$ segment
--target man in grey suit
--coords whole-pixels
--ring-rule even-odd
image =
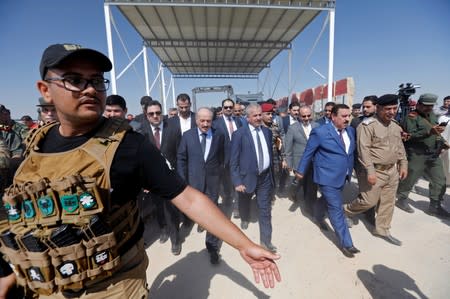
[[[300,109],[299,114],[300,121],[291,125],[285,137],[285,153],[286,159],[289,169],[297,169],[299,162],[301,159],[307,143],[311,130],[320,125],[312,121],[312,111],[310,107],[306,106],[302,106]],[[308,168],[303,179],[299,183],[294,177],[292,197],[294,203],[289,210],[294,211],[298,205],[296,204],[297,194],[300,186],[303,187],[304,198],[311,212],[314,203],[317,198],[317,187],[313,180],[313,176],[312,163]]]

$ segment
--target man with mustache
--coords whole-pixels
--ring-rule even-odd
[[[181,177],[189,184],[196,189],[202,192],[216,205],[218,205],[219,191],[219,186],[224,160],[225,135],[220,131],[212,127],[213,112],[208,108],[200,108],[196,114],[196,121],[197,127],[190,129],[183,134],[178,150],[177,159],[177,170]],[[210,260],[211,264],[219,264],[219,240],[213,235],[207,232],[205,242],[206,247],[210,255]]]
[[[354,129],[349,125],[350,117],[350,108],[344,104],[336,104],[331,111],[331,122],[312,129],[306,147],[299,165],[296,172],[296,176],[299,180],[303,179],[311,163],[313,164],[313,180],[318,186],[323,196],[317,202],[315,217],[320,223],[325,216],[325,204],[330,221],[337,236],[339,241],[339,245],[344,255],[349,258],[360,252],[353,244],[349,230],[346,222],[342,205],[343,201],[341,193],[346,182],[349,181],[353,170],[355,144]]]
[[[399,246],[403,243],[391,235],[389,231],[394,210],[396,192],[399,181],[405,179],[407,175],[408,163],[401,136],[402,130],[400,126],[396,123],[394,119],[397,113],[398,105],[398,95],[387,94],[378,98],[376,111],[376,115],[365,119],[357,128],[357,143],[359,163],[361,168],[358,179],[360,193],[358,197],[344,207],[346,214],[352,216],[366,211],[375,207],[377,214],[375,221],[374,235],[383,239],[392,244]]]
[[[103,75],[112,69],[112,62],[102,53],[73,44],[56,44],[50,46],[44,51],[40,65],[41,80],[37,81],[37,88],[46,102],[54,104],[60,121],[40,128],[30,137],[25,159],[16,173],[13,185],[3,198],[8,215],[9,223],[2,223],[0,229],[15,234],[12,238],[1,238],[2,245],[0,249],[16,267],[19,282],[24,283],[42,298],[148,298],[146,275],[148,261],[143,242],[143,226],[136,204],[137,193],[144,188],[171,202],[200,225],[238,250],[245,261],[250,264],[257,283],[261,278],[266,287],[274,287],[274,280],[281,280],[275,261],[279,257],[252,242],[233,224],[222,213],[204,194],[187,185],[181,177],[169,167],[158,149],[138,133],[133,131],[125,119],[102,118],[109,81]],[[18,249],[27,259],[16,258]],[[27,208],[21,209],[22,204]]]

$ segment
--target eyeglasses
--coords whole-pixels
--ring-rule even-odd
[[[90,84],[96,91],[103,92],[108,90],[110,81],[104,78],[98,78],[88,79],[76,76],[74,77],[59,77],[47,78],[44,80],[50,83],[53,81],[62,81],[63,85],[66,90],[75,92],[79,92],[85,90]]]
[[[311,117],[311,114],[307,115],[301,115],[302,118],[306,118],[309,117],[307,118]]]
[[[229,110],[233,109],[233,106],[223,106],[223,109],[228,109],[226,110],[231,109]]]
[[[148,116],[152,116],[156,115],[157,116],[161,115],[161,111],[157,111],[155,112],[148,112],[147,114]]]

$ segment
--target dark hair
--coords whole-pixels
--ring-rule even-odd
[[[148,96],[143,96],[140,100],[140,105],[142,106],[153,100],[152,97]]]
[[[222,107],[223,107],[225,102],[229,101],[233,103],[233,107],[235,103],[231,98],[227,98],[223,100],[221,106]]]
[[[327,102],[324,107],[326,107],[330,106],[335,107],[336,103],[334,102],[330,102],[332,101],[328,102]]]
[[[185,93],[182,93],[178,95],[176,100],[177,102],[180,101],[188,101],[190,104],[191,102],[189,95]]]
[[[293,102],[289,104],[289,109],[292,109],[294,107],[298,107],[296,106],[300,107],[300,103],[296,102]]]
[[[444,96],[443,101],[450,100],[450,95],[445,97]]]
[[[270,98],[266,100],[266,103],[272,104],[272,105],[276,106],[277,104],[275,100],[271,98]]]
[[[33,120],[29,115],[25,115],[23,116],[22,116],[20,120],[23,121],[33,121]]]
[[[124,98],[122,96],[118,95],[111,95],[107,97],[106,100],[105,104],[108,105],[117,105],[121,107],[123,109],[121,110],[126,110],[126,102]]]
[[[145,114],[149,106],[155,106],[155,105],[160,107],[161,112],[162,110],[162,106],[160,102],[155,100],[153,100],[149,101],[149,102],[145,104],[144,108],[144,112]]]
[[[335,104],[332,109],[331,114],[336,115],[337,115],[339,110],[342,109],[351,109],[345,104]]]
[[[378,97],[375,95],[368,95],[370,96],[366,96],[364,97],[362,102],[371,101],[372,103],[372,104],[376,105],[377,103]]]

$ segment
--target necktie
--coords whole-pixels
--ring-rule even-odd
[[[160,127],[155,127],[154,130],[154,134],[155,144],[158,149],[160,149]]]
[[[339,131],[338,129],[339,133],[340,139],[342,143],[342,145],[344,146],[344,150],[346,147],[345,142],[343,136],[343,132],[342,134],[343,130],[344,129],[340,129]]]
[[[261,140],[259,134],[260,128],[257,128],[255,129],[256,131],[257,147],[258,151],[258,170],[260,174],[263,170],[264,166],[264,161],[262,145]]]
[[[228,120],[228,124],[229,136],[231,140],[232,134],[234,132],[233,123],[231,117],[227,117]]]
[[[206,145],[206,138],[207,134],[206,133],[202,133],[201,136],[201,145],[203,156],[205,155]]]

